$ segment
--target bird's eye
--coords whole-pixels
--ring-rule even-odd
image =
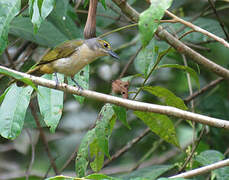
[[[108,44],[106,43],[104,43],[104,47],[107,48],[108,46]]]

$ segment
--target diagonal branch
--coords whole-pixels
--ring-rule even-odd
[[[181,53],[188,56],[193,60],[199,64],[203,65],[206,68],[210,70],[218,75],[227,79],[229,79],[229,70],[211,61],[197,52],[187,46],[179,40],[173,36],[168,32],[160,26],[159,26],[157,31],[156,32],[157,36],[162,39],[169,43],[172,46]],[[126,1],[120,0],[112,0],[122,11],[124,14],[136,22],[138,22],[139,18],[139,13],[129,5]]]
[[[209,172],[215,169],[221,168],[227,166],[229,166],[229,159],[228,159],[214,163],[210,165],[205,166],[200,168],[188,171],[184,173],[179,174],[171,177],[169,178],[177,178],[179,177],[188,178],[199,175]]]
[[[174,20],[183,24],[186,26],[190,27],[192,29],[197,32],[199,32],[219,42],[225,46],[225,47],[229,48],[229,43],[222,38],[219,37],[210,32],[207,31],[201,28],[200,27],[193,24],[178,17],[172,13],[167,10],[164,12],[169,16],[173,18]]]
[[[84,90],[71,86],[68,85],[64,83],[58,84],[54,81],[49,80],[39,77],[34,76],[24,73],[19,72],[2,66],[0,66],[0,70],[2,70],[2,73],[7,74],[6,71],[10,72],[9,73],[17,75],[29,79],[36,84],[50,88],[57,89],[65,92],[82,96],[98,100],[104,102],[114,104],[125,107],[129,109],[147,112],[152,112],[156,113],[163,114],[193,121],[204,124],[221,128],[229,129],[229,121],[219,119],[210,117],[203,115],[182,110],[174,107],[154,104],[147,103],[130,100],[117,97],[100,93],[89,90]]]

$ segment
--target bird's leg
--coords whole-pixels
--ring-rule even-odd
[[[59,84],[59,82],[58,77],[56,72],[54,72],[56,84],[56,89]]]
[[[83,89],[75,80],[73,76],[72,75],[71,79],[76,85],[80,90],[84,90]]]

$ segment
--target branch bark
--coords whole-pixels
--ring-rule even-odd
[[[182,110],[174,107],[168,106],[159,105],[147,103],[130,100],[117,97],[100,93],[88,90],[84,90],[62,83],[57,85],[55,81],[48,80],[43,78],[34,76],[24,73],[20,72],[1,66],[0,65],[0,69],[4,70],[29,79],[34,83],[38,85],[44,86],[50,88],[57,89],[65,92],[82,96],[94,99],[108,103],[114,104],[125,107],[129,109],[148,112],[152,112],[156,113],[163,114],[189,120],[204,124],[221,128],[229,129],[229,121],[219,119],[206,116]]]

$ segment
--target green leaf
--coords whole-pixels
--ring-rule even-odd
[[[179,147],[179,143],[177,137],[176,138],[176,133],[173,122],[166,116],[164,115],[148,112],[134,111],[134,114],[144,122],[151,130],[152,131],[160,137],[169,143],[170,143],[178,147]]]
[[[29,18],[25,17],[17,17],[12,21],[10,31],[9,33],[35,43],[43,46],[54,47],[59,44],[69,39],[57,29],[52,23],[45,21],[42,23],[36,35],[33,32],[33,28],[32,23],[31,23]]]
[[[158,51],[156,46],[155,45],[155,40],[153,39],[146,47],[142,48],[142,49],[139,53],[134,62],[135,67],[138,72],[142,73],[146,77],[147,75],[150,71],[151,70],[158,55]]]
[[[127,174],[128,175],[123,175],[120,177],[124,180],[131,180],[129,179],[133,180],[136,179],[136,180],[140,178],[140,180],[142,179],[146,179],[155,180],[160,176],[166,172],[170,170],[175,166],[173,165],[154,165],[149,167],[138,169],[140,170],[137,170]]]
[[[97,139],[95,139],[94,142],[93,141],[90,145],[90,155],[93,160],[94,158],[94,161],[90,163],[90,165],[93,171],[96,172],[100,171],[100,170],[103,166],[104,158],[104,154],[101,150],[99,145],[98,144]]]
[[[119,178],[112,177],[102,174],[91,174],[85,177],[85,179],[102,180],[122,180]]]
[[[199,89],[200,87],[200,85],[198,76],[196,72],[191,68],[190,67],[177,64],[164,64],[157,67],[159,68],[157,69],[162,68],[174,68],[178,69],[183,70],[190,74],[191,78],[192,76],[195,81]]]
[[[19,12],[21,5],[21,0],[3,0],[1,1],[0,2],[0,55],[4,51],[7,46],[8,42],[8,35],[9,27],[10,23],[18,12]]]
[[[96,123],[95,132],[96,137],[98,141],[98,144],[103,152],[107,157],[110,157],[109,153],[108,140],[111,134],[116,118],[116,117],[114,113],[114,109],[113,111],[112,105],[107,103],[107,104],[104,105],[99,114],[98,117],[99,118]]]
[[[188,109],[181,98],[177,97],[177,96],[167,89],[159,86],[146,86],[142,88],[144,90],[164,100],[164,101],[166,105],[176,107],[180,109],[186,110]]]
[[[109,157],[109,153],[108,142],[110,136],[116,120],[116,115],[115,117],[114,112],[111,105],[109,104],[105,104],[99,113],[95,128],[87,132],[86,136],[83,139],[80,145],[76,159],[75,165],[76,167],[76,172],[79,177],[81,177],[85,176],[86,170],[89,162],[88,157],[88,150],[90,146],[90,151],[94,159],[94,161],[90,164],[93,169],[94,170],[98,171],[102,168],[104,158],[104,154]]]
[[[50,14],[53,9],[55,5],[55,0],[43,0],[42,6],[41,9],[41,16],[43,19],[43,20]]]
[[[75,167],[77,176],[80,177],[81,177],[85,176],[87,167],[89,162],[88,157],[88,151],[90,143],[92,143],[94,141],[95,135],[95,129],[89,130],[82,140],[78,150],[77,155],[75,162]]]
[[[1,136],[6,138],[9,139],[14,139],[20,134],[23,127],[25,115],[30,101],[30,97],[33,91],[33,88],[29,86],[25,88],[23,87],[17,87],[16,84],[12,84],[10,88],[5,96],[4,100],[1,105],[0,110],[0,124],[1,124],[0,128],[0,132]]]
[[[201,153],[197,156],[196,156],[195,160],[200,163],[200,164],[205,166],[219,161],[224,159],[225,158],[223,154],[221,152],[214,150],[208,150],[206,151],[205,151]]]
[[[75,20],[71,18],[70,14],[74,14],[75,16],[75,12],[74,10],[71,6],[68,1],[57,0],[56,3],[56,5],[54,9],[48,17],[48,21],[53,25],[68,39],[72,39],[81,38],[83,34],[83,28],[78,28],[75,23],[74,21]]]
[[[151,4],[149,8],[140,14],[139,24],[138,22],[138,24],[142,42],[143,46],[147,46],[147,45],[151,40],[153,38],[154,34],[158,27],[160,19],[163,17],[165,10],[169,8],[172,2],[172,0],[151,0]]]
[[[84,89],[88,89],[89,87],[89,67],[91,66],[87,65],[74,76],[74,80]],[[81,104],[83,104],[85,97],[79,96],[77,95],[73,95],[77,101]],[[69,85],[72,85],[76,86],[74,82],[72,81],[70,77],[68,77],[68,81]]]
[[[204,166],[212,164],[222,160],[225,158],[224,154],[221,153],[221,152],[214,150],[208,150],[201,153],[197,156],[195,158],[196,161],[200,163],[200,164]],[[215,177],[220,180],[227,180],[229,177],[229,167],[224,167],[222,168],[216,169],[211,172],[213,177]]]
[[[57,126],[62,115],[63,107],[63,92],[58,90],[53,89],[41,86],[38,86],[39,93],[37,97],[38,97],[38,102],[40,110],[41,113],[47,126],[50,127],[50,131],[54,133]],[[47,79],[53,80],[56,78],[51,74],[47,74],[43,76],[43,77]],[[64,78],[64,76],[60,74],[57,74],[58,76],[59,83],[63,82]]]
[[[128,128],[130,129],[130,127],[127,121],[127,115],[126,108],[120,106],[114,105],[112,105],[114,111],[117,117],[123,124],[124,125]]]
[[[10,76],[25,83],[26,84],[31,85],[29,86],[33,87],[33,89],[37,90],[36,86],[35,85],[30,79],[26,78],[23,77],[23,76],[16,74],[12,72],[10,72],[4,69],[1,69],[1,66],[0,68],[0,74],[4,74],[5,75]]]

